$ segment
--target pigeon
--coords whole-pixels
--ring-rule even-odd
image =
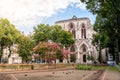
[[[27,74],[23,75],[26,76],[27,76]]]
[[[54,72],[51,73],[54,74]]]

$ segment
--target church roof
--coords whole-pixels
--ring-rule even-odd
[[[78,18],[74,15],[71,19],[69,19],[57,21],[55,23],[65,22],[77,20],[80,21],[78,20],[83,20],[90,19],[88,17]]]

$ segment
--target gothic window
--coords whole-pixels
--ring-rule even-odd
[[[71,52],[75,52],[75,50],[74,46],[71,46],[70,50]]]
[[[86,49],[84,45],[83,50],[83,52],[86,52]]]
[[[71,22],[70,24],[70,28],[73,28],[73,24]]]
[[[85,44],[83,44],[81,50],[82,48],[82,52],[86,52],[87,51],[86,47],[87,48]]]
[[[81,30],[81,38],[85,38],[86,40],[86,33],[85,24],[83,22]]]
[[[72,30],[74,26],[73,23],[70,23],[68,28],[69,28],[70,33],[71,31]]]
[[[69,30],[73,35],[75,39],[75,37],[76,33],[74,28],[74,24],[72,23],[70,23],[69,26]]]
[[[79,30],[79,23],[77,21],[77,30]]]
[[[72,33],[75,39],[75,30],[72,30]]]

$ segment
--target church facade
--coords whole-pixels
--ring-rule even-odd
[[[63,30],[68,31],[70,31],[73,35],[75,39],[75,44],[70,46],[69,51],[70,49],[71,54],[75,54],[77,59],[76,60],[77,63],[82,63],[80,64],[85,63],[89,63],[90,61],[89,59],[88,61],[88,56],[91,56],[95,58],[93,59],[97,61],[98,57],[98,52],[95,46],[92,45],[93,34],[97,33],[94,31],[92,26],[90,22],[90,19],[86,17],[82,18],[78,18],[75,16],[73,16],[72,19],[62,20],[55,22],[56,25],[60,25],[61,26]]]

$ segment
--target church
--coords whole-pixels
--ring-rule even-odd
[[[86,57],[91,56],[93,57],[95,61],[98,61],[98,52],[96,48],[97,47],[92,45],[93,34],[96,34],[96,32],[94,31],[92,26],[90,22],[90,19],[86,17],[80,18],[75,17],[77,16],[73,16],[71,19],[56,21],[55,24],[61,26],[63,30],[68,31],[70,31],[73,35],[75,39],[75,44],[70,46],[69,51],[72,53],[70,54],[75,54],[76,56],[76,62],[79,63],[83,64],[84,63],[88,63],[91,61]]]

